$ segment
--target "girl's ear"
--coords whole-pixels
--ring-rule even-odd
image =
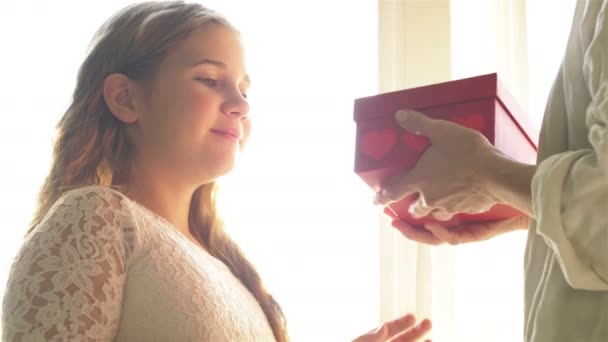
[[[103,83],[103,97],[111,113],[119,120],[124,123],[129,124],[135,123],[139,119],[139,115],[135,105],[136,101],[135,100],[136,95],[134,82],[124,75],[119,73],[112,73],[106,77]]]

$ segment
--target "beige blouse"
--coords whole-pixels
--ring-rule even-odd
[[[525,270],[526,274],[525,295],[526,341],[543,342],[608,342],[608,0],[578,0],[566,53],[551,93],[545,114],[539,145],[539,166],[532,185],[532,201],[536,222],[532,224],[527,246]],[[552,11],[548,2],[546,11]]]

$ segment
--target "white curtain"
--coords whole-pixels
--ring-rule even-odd
[[[477,0],[379,0],[379,90],[382,92],[496,72],[521,105],[529,112],[533,122],[539,126],[546,97],[561,58],[569,27],[573,1]],[[435,320],[432,336],[436,341],[516,341],[523,339],[523,255],[526,232],[516,232],[482,243],[450,247],[429,248],[405,240],[383,220],[380,235],[380,263],[381,317],[384,321],[408,310]]]
[[[436,2],[380,0],[379,5],[379,30],[378,34],[379,46],[379,93],[443,81],[451,78],[450,47],[450,13],[449,2],[435,1]],[[381,221],[380,238],[380,276],[381,320],[386,321],[408,312],[414,312],[420,317],[431,317],[431,314],[449,312],[453,295],[444,295],[449,286],[437,291],[433,288],[434,277],[442,283],[453,283],[451,272],[452,264],[451,251],[446,249],[437,250],[405,240],[400,234],[389,226],[387,221],[384,217]],[[442,330],[435,329],[434,336],[441,341],[439,331],[449,330],[453,315],[444,313],[443,317],[435,316]],[[440,298],[442,305],[441,310],[433,310],[433,301]],[[438,258],[438,262],[433,262],[433,257]]]

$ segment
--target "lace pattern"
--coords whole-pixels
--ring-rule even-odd
[[[114,190],[97,186],[91,186],[70,191],[58,200],[41,223],[25,241],[12,266],[3,303],[3,341],[95,340],[99,341],[274,341],[272,332],[260,307],[255,299],[226,266],[187,239],[165,220]]]

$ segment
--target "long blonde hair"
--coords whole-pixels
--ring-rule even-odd
[[[58,123],[50,172],[40,191],[37,208],[28,233],[39,224],[54,202],[66,191],[88,185],[112,186],[119,189],[129,179],[128,164],[133,150],[126,133],[126,127],[111,114],[102,96],[102,83],[110,73],[120,72],[134,80],[145,80],[152,75],[169,49],[206,23],[211,22],[223,25],[236,32],[235,28],[220,15],[198,4],[172,1],[168,2],[146,2],[128,6],[111,17],[95,34],[89,53],[79,70],[76,86],[71,104]],[[226,233],[216,211],[216,184],[212,183],[198,187],[192,198],[189,217],[190,230],[194,237],[207,246],[210,253],[227,265],[259,302],[273,331],[275,338],[280,342],[288,341],[285,319],[280,307],[264,287],[257,272],[238,247]]]

